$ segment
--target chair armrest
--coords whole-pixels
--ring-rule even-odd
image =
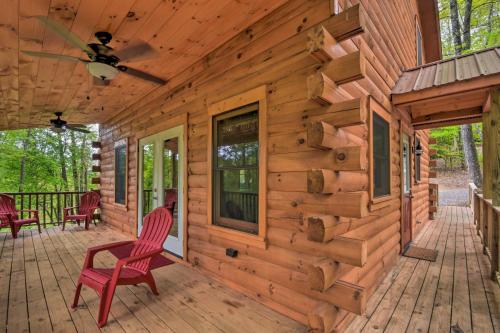
[[[90,246],[87,250],[86,257],[85,259],[83,268],[92,268],[93,266],[93,259],[95,255],[99,252],[122,246],[127,245],[134,242],[135,241],[120,241],[122,242],[118,242],[91,247]]]
[[[17,210],[17,212],[24,212],[33,213],[35,217],[38,217],[38,210],[28,209],[20,209],[22,210]]]
[[[70,215],[70,214],[73,210],[78,208],[78,206],[75,206],[71,207],[67,207],[63,208],[63,215],[65,216]]]
[[[163,249],[160,248],[160,249],[147,252],[140,255],[128,257],[129,258],[124,258],[119,260],[117,264],[121,264],[121,266],[129,264],[134,262],[152,257],[163,252]]]

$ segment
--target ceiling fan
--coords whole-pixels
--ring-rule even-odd
[[[90,133],[90,131],[86,129],[86,126],[81,124],[68,124],[67,121],[61,119],[61,117],[63,113],[61,112],[55,112],[56,119],[51,119],[50,122],[51,126],[51,130],[55,132],[56,133],[61,133],[66,131],[67,130],[71,130],[80,132],[85,133]]]
[[[157,54],[155,50],[147,43],[140,41],[131,42],[128,47],[116,51],[107,44],[112,40],[112,36],[109,32],[101,31],[94,33],[99,43],[91,43],[87,44],[74,34],[68,30],[62,25],[44,16],[34,16],[43,24],[62,38],[69,44],[80,49],[85,53],[89,60],[81,58],[66,55],[24,50],[22,52],[30,56],[50,58],[59,60],[68,61],[81,62],[85,64],[88,71],[94,78],[94,83],[98,85],[106,85],[121,72],[148,81],[162,85],[167,82],[163,79],[148,73],[119,64],[122,61],[131,60],[140,60],[151,57]]]

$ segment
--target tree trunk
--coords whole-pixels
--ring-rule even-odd
[[[463,145],[464,155],[466,161],[469,177],[473,181],[476,186],[481,187],[482,185],[482,177],[478,159],[477,152],[473,137],[472,128],[471,124],[461,125],[461,136],[463,141]]]
[[[82,138],[80,150],[81,159],[82,163],[81,162],[80,179],[80,187],[82,191],[87,191],[88,189],[88,166],[87,162],[90,157],[91,156],[87,156],[87,135],[88,134],[84,133]]]
[[[456,55],[460,55],[462,52],[462,41],[460,28],[459,15],[457,0],[449,0],[450,8],[450,14],[452,29],[452,34],[454,43],[455,53]]]
[[[24,185],[26,172],[25,169],[26,164],[27,152],[29,146],[29,142],[31,137],[31,129],[30,127],[27,131],[26,137],[23,141],[23,154],[20,163],[20,167],[19,188],[19,192],[23,192],[24,190]]]
[[[462,52],[465,50],[470,50],[471,46],[471,41],[470,26],[471,18],[472,0],[465,0],[465,9],[463,21],[463,39]]]
[[[68,188],[67,170],[66,167],[65,148],[64,143],[62,138],[62,134],[58,134],[58,146],[59,158],[61,174],[62,184],[62,189],[67,192]]]
[[[462,44],[462,38],[460,28],[459,14],[457,0],[449,0],[450,8],[450,15],[452,28],[452,32],[455,50],[455,54],[460,55],[464,49],[470,49],[471,44],[470,33],[470,20],[471,16],[472,0],[465,0],[465,6],[463,32],[463,38],[464,44]],[[482,185],[482,178],[477,155],[477,152],[473,138],[472,131],[472,127],[470,124],[461,125],[460,131],[464,156],[468,171],[469,177],[478,187]]]
[[[72,171],[73,185],[74,191],[79,191],[79,182],[78,171],[77,152],[77,148],[75,134],[73,131],[70,131],[70,141],[71,163]]]

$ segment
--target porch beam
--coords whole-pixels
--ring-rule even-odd
[[[482,121],[482,116],[480,115],[478,116],[464,119],[450,120],[446,120],[428,124],[418,124],[414,125],[414,129],[416,130],[427,129],[436,128],[445,126],[460,125],[464,124],[477,123]]]
[[[457,111],[442,112],[434,114],[417,117],[412,120],[412,124],[416,125],[434,123],[433,122],[454,120],[470,118],[481,116],[481,107],[475,107],[473,108],[465,109]]]

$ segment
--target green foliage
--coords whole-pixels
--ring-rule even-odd
[[[463,53],[468,53],[495,46],[500,45],[500,18],[499,14],[500,8],[500,2],[496,0],[472,0],[471,19],[471,45],[470,49],[463,50]],[[452,35],[449,0],[438,0],[439,9],[440,27],[441,35],[442,55],[444,59],[455,56],[453,40]],[[459,11],[461,25],[463,25],[463,19],[465,8],[465,0],[457,0]]]
[[[23,157],[25,167],[22,191],[27,192],[35,192],[58,191],[66,188],[70,190],[86,190],[92,176],[91,169],[91,142],[97,139],[97,129],[90,127],[94,130],[89,134],[75,133],[75,141],[73,146],[68,132],[61,134],[61,141],[63,145],[63,160],[59,153],[60,144],[58,134],[54,133],[48,129],[31,129],[13,130],[0,132],[0,192],[16,192],[20,190],[21,176],[21,168]],[[76,183],[72,176],[73,172],[71,161],[73,157],[76,161],[76,171],[79,176]],[[67,171],[67,187],[61,175],[61,170],[63,163]]]
[[[500,41],[500,18],[499,14],[500,6],[500,2],[493,0],[472,0],[471,15],[471,47],[462,51],[462,53],[468,53],[487,48],[499,45]],[[460,126],[450,126],[431,130],[431,137],[436,138],[437,142],[434,148],[437,149],[437,156],[445,160],[446,167],[450,168],[463,167],[465,162],[460,137]],[[449,0],[439,0],[439,10],[441,37],[442,55],[444,59],[455,56],[455,49],[452,34],[450,12],[450,4]],[[473,130],[474,140],[477,146],[482,146],[482,124],[473,124]],[[459,11],[459,19],[462,27],[465,8],[465,0],[457,0]],[[482,160],[481,149],[478,149],[479,160]]]

